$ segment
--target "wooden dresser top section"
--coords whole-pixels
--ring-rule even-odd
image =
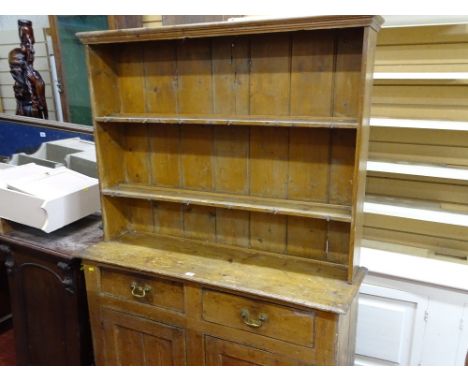
[[[168,40],[191,38],[216,37],[221,36],[259,34],[311,30],[360,27],[370,27],[378,31],[385,20],[379,16],[347,16],[326,16],[280,19],[272,19],[208,23],[180,25],[155,28],[138,28],[107,31],[83,32],[76,34],[84,44],[97,44]]]
[[[352,284],[335,278],[345,271],[339,266],[332,271],[329,264],[320,265],[308,263],[299,258],[288,258],[266,254],[261,251],[204,243],[161,235],[133,233],[122,236],[121,240],[103,242],[89,248],[81,255],[84,259],[153,275],[158,275],[242,293],[294,305],[342,314],[347,312],[352,301],[366,272],[365,268],[359,268]]]

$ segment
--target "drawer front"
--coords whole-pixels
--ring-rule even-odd
[[[226,326],[240,329],[303,346],[314,347],[315,323],[315,314],[311,311],[304,311],[251,299],[214,291],[204,290],[202,299],[203,309],[203,319],[210,322]]]
[[[165,308],[181,312],[184,312],[184,289],[182,283],[155,278],[147,277],[139,274],[123,272],[101,268],[101,293],[107,294],[117,298]]]

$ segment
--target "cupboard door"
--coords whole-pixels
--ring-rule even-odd
[[[205,364],[208,366],[296,366],[305,365],[305,364],[282,355],[272,353],[252,347],[216,338],[209,336],[205,336]]]
[[[38,251],[18,245],[12,245],[10,254],[5,262],[8,277],[15,336],[17,362],[18,366],[65,366],[88,365],[92,364],[91,340],[84,283],[78,259],[67,260],[59,256],[54,256],[46,252]]]
[[[150,366],[159,366],[182,365],[186,365],[185,344],[184,330],[146,319],[106,309],[102,309],[101,319],[104,336],[104,349],[100,349],[105,356],[107,365]]]

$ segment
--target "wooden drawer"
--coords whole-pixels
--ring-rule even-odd
[[[204,320],[226,326],[240,329],[303,346],[314,347],[315,323],[315,315],[313,311],[303,311],[292,308],[228,294],[209,290],[204,290],[202,300]]]
[[[112,270],[101,268],[101,292],[118,298],[155,306],[162,307],[180,312],[184,312],[184,289],[182,283],[155,278],[147,277],[142,275]]]

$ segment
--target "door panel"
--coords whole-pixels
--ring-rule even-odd
[[[394,365],[404,366],[417,364],[418,355],[421,343],[424,327],[424,312],[427,307],[427,300],[417,295],[399,290],[363,284],[360,291],[356,344],[356,365],[373,365],[377,366]]]
[[[5,263],[8,273],[9,285],[11,293],[11,303],[18,365],[51,366],[92,364],[92,359],[88,319],[84,317],[87,310],[86,300],[82,291],[84,280],[82,281],[78,261],[65,262],[62,258],[17,246],[12,248],[12,254]]]
[[[303,363],[289,358],[283,355],[275,354],[252,347],[235,343],[228,341],[208,336],[205,336],[205,362],[207,366],[292,366],[304,365]]]
[[[101,315],[105,341],[103,352],[107,358],[106,365],[129,365],[156,366],[185,365],[186,363],[184,330],[156,322],[103,308]]]

